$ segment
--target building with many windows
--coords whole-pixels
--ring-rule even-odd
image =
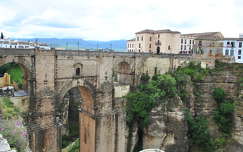
[[[166,30],[145,30],[135,33],[137,38],[127,41],[127,47],[129,52],[135,52],[154,53],[158,53],[156,54],[165,53],[169,53],[178,54],[180,51],[180,32],[176,31],[172,31],[168,29],[164,29]]]
[[[224,56],[233,57],[235,61],[235,62],[239,63],[243,63],[243,38],[224,38],[222,42],[223,44],[223,54]]]
[[[194,35],[186,34],[182,34],[180,38],[181,38],[180,43],[180,54],[191,54],[193,50],[193,45],[194,47],[196,37]]]
[[[136,33],[136,38],[131,40],[128,40],[127,43],[128,52],[137,52],[154,53],[161,54],[159,53],[186,54],[190,54],[195,53],[193,54],[209,55],[213,56],[214,55],[222,53],[222,45],[220,41],[224,38],[221,32],[216,32],[195,33],[187,34],[181,34],[180,32],[176,31],[172,31],[168,29],[164,30],[144,30]]]
[[[222,54],[222,45],[221,41],[224,37],[222,33],[218,32],[206,32],[202,33],[197,33],[185,34],[181,35],[181,53],[186,54],[192,53],[195,54],[206,56],[213,56]]]

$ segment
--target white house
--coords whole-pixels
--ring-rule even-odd
[[[223,41],[223,55],[225,56],[229,56],[234,57],[236,63],[243,63],[243,38],[224,38]]]

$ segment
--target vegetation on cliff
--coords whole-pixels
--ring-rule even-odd
[[[62,152],[79,152],[80,146],[80,139],[79,138],[77,139],[73,142],[63,149],[62,148]]]
[[[9,98],[5,97],[1,98],[0,99],[0,114],[2,115],[3,119],[10,120],[8,119],[18,118],[20,115],[21,114],[19,109],[14,106],[14,105]]]
[[[3,117],[0,117],[0,134],[2,134],[4,138],[6,138],[12,148],[16,148],[18,151],[19,152],[26,152],[28,146],[27,131],[22,122],[23,122],[22,117],[21,119],[21,114],[20,110],[16,107],[14,105],[11,101],[10,98],[4,97],[2,98],[0,98],[0,115]]]
[[[197,103],[202,103],[202,92],[197,88],[197,84],[203,81],[205,77],[223,70],[222,68],[228,68],[225,64],[216,62],[216,69],[205,69],[201,68],[200,64],[190,63],[185,67],[179,68],[175,71],[161,75],[154,75],[151,80],[148,75],[144,74],[141,77],[141,84],[139,85],[131,92],[126,96],[127,102],[126,108],[127,124],[129,128],[129,134],[127,152],[134,151],[132,152],[137,152],[143,148],[143,143],[144,129],[149,125],[150,119],[150,114],[152,109],[158,106],[162,106],[165,111],[168,110],[169,103],[175,101],[170,99],[179,97],[183,101],[185,109],[186,109],[184,114],[188,127],[187,136],[188,134],[189,147],[196,146],[202,151],[213,152],[222,147],[226,142],[230,140],[233,126],[233,115],[235,107],[233,100],[229,98],[223,89],[219,88],[214,88],[212,95],[217,104],[217,106],[213,112],[213,119],[218,127],[220,135],[216,137],[211,135],[209,129],[209,123],[208,118],[199,113],[195,115],[187,108],[190,103],[189,97],[190,95],[186,88],[189,84],[193,89],[193,93]],[[131,139],[133,130],[136,126],[138,138],[134,148],[132,150]],[[218,65],[222,64],[222,66]]]
[[[141,77],[141,84],[137,86],[137,88],[126,96],[127,101],[126,109],[127,123],[129,127],[129,139],[131,141],[132,131],[135,124],[137,126],[138,140],[134,148],[133,147],[133,152],[136,152],[142,149],[143,145],[143,140],[144,128],[148,126],[149,122],[150,114],[151,111],[154,107],[162,105],[165,111],[168,109],[169,102],[173,101],[169,100],[179,96],[185,101],[188,93],[184,89],[185,86],[190,79],[190,78],[196,81],[201,81],[207,73],[207,70],[201,68],[199,64],[190,63],[187,67],[181,68],[174,72],[173,73],[159,74],[154,75],[150,81],[148,75],[144,74]],[[127,151],[131,151],[131,145],[128,145]]]

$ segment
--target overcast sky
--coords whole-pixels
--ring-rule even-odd
[[[225,37],[238,37],[239,33],[243,33],[243,0],[0,0],[0,31],[3,31],[9,37],[20,37],[18,38],[33,37],[80,38],[91,40],[108,40],[129,39],[133,37],[135,32],[145,29],[168,29],[180,31],[182,33],[202,32],[213,31],[219,31],[223,33]]]

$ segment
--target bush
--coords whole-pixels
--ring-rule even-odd
[[[219,128],[219,129],[223,134],[224,132],[224,136],[230,136],[232,131],[233,125],[233,114],[235,107],[233,103],[225,102],[227,103],[224,103],[220,104],[218,108],[214,111],[214,119]]]
[[[188,134],[189,140],[191,145],[196,145],[201,149],[208,152],[213,152],[215,149],[214,143],[212,138],[209,133],[208,126],[208,122],[206,118],[202,116],[198,116],[194,117],[192,115],[189,111],[187,111],[184,113],[185,117],[186,122],[187,120],[188,128]]]
[[[21,121],[22,120],[2,120],[0,124],[0,134],[2,134],[4,138],[5,138],[9,141],[8,142],[12,148],[16,148],[18,151],[19,152],[26,152],[26,149],[28,145],[27,132],[26,128],[23,125]]]
[[[4,119],[18,118],[21,114],[19,109],[15,107],[13,103],[12,103],[8,97],[4,97],[0,99],[0,111],[2,114]]]
[[[222,103],[225,99],[226,95],[224,90],[221,88],[215,88],[213,91],[213,95],[214,99],[218,102],[216,103]]]
[[[215,88],[213,92],[213,96],[216,101],[217,101],[218,105],[218,106],[214,111],[214,119],[219,128],[219,129],[224,135],[222,136],[227,136],[227,137],[231,136],[232,131],[233,127],[234,119],[233,120],[233,115],[235,107],[234,103],[230,100],[226,100],[227,95],[226,95],[225,91],[221,88]]]

